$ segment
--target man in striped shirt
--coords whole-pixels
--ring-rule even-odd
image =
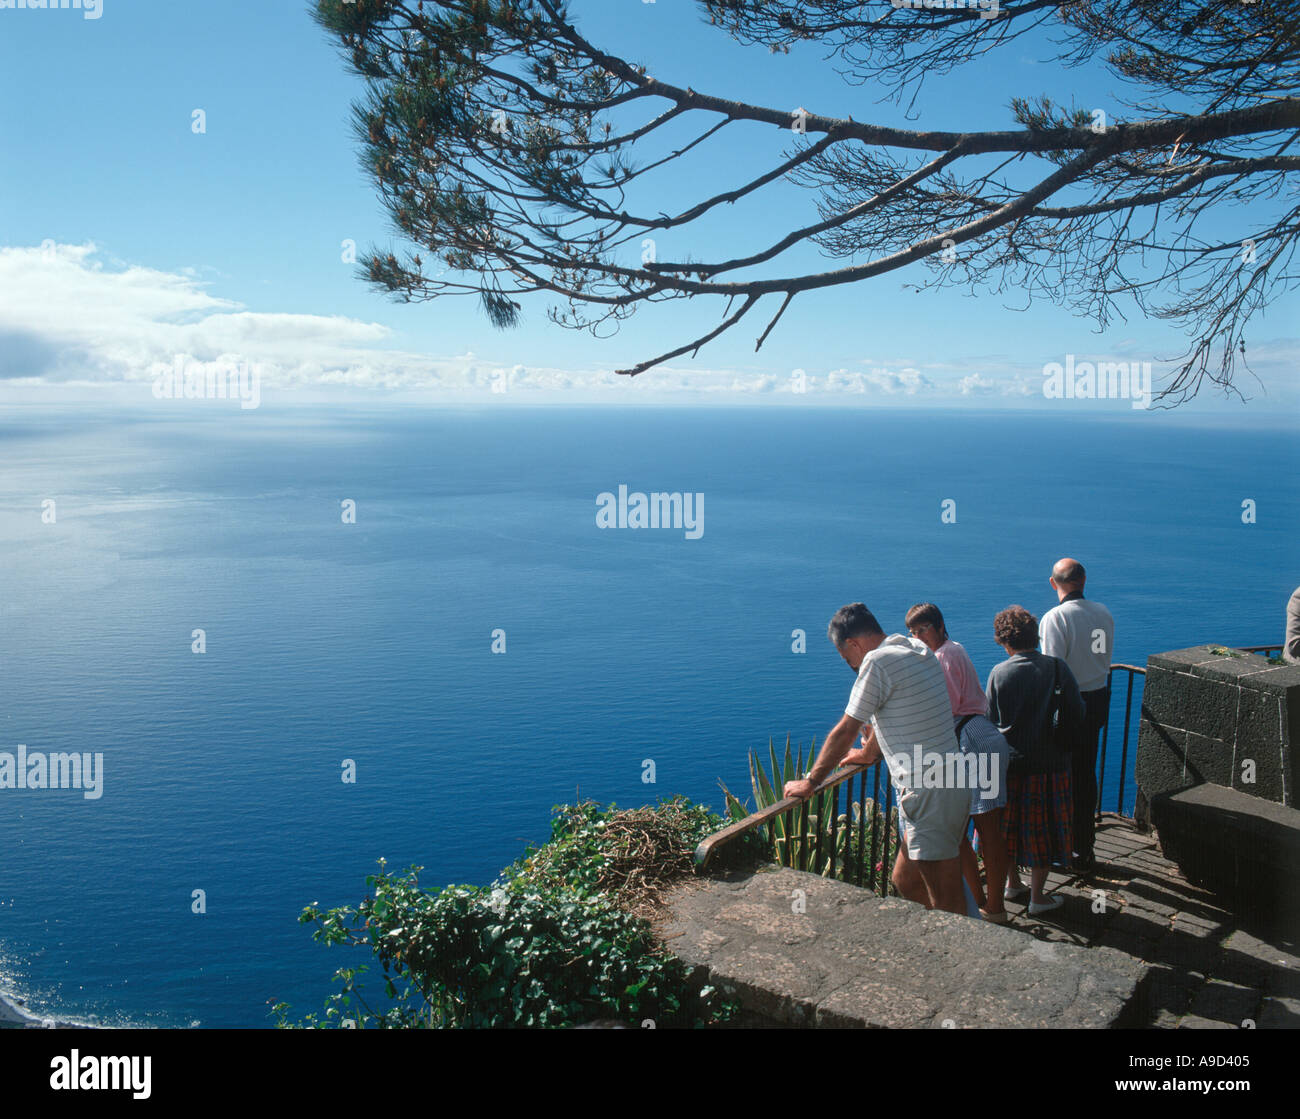
[[[853,764],[871,764],[882,755],[889,769],[899,805],[900,848],[893,872],[893,882],[904,897],[929,907],[966,915],[967,909],[958,856],[969,813],[970,787],[951,780],[953,757],[959,758],[944,672],[934,653],[919,640],[899,634],[886,636],[865,604],[855,603],[841,608],[830,622],[828,634],[843,659],[858,673],[844,716],[826,738],[808,778],[785,783],[784,796],[807,798],[843,759]],[[868,719],[874,733],[865,737],[867,747],[845,758]]]

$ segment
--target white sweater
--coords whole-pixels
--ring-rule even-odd
[[[1045,654],[1062,658],[1069,666],[1077,681],[1081,692],[1097,690],[1106,686],[1113,650],[1114,625],[1112,615],[1102,604],[1081,597],[1062,602],[1044,615],[1039,626],[1042,650]]]

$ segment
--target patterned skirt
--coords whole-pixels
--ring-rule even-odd
[[[1014,773],[1008,774],[1007,805],[1004,826],[1012,865],[1032,868],[1047,867],[1054,861],[1068,862],[1072,854],[1072,804],[1070,775],[1067,770],[1050,773],[1018,775]]]

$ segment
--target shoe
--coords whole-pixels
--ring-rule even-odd
[[[1031,916],[1037,916],[1054,910],[1063,905],[1064,898],[1059,895],[1050,895],[1043,903],[1035,903],[1031,902],[1028,907],[1028,911]]]
[[[1010,919],[1008,914],[1005,910],[998,913],[990,913],[985,910],[981,909],[980,912],[984,921],[999,925],[1007,925]]]
[[[1069,868],[1072,873],[1084,875],[1091,873],[1096,869],[1096,860],[1094,855],[1077,855],[1070,862]]]
[[[1015,901],[1026,896],[1030,893],[1029,887],[1023,885],[1017,889],[1008,885],[1004,890],[1004,900],[1011,901]]]

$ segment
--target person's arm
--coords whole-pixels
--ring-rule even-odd
[[[954,670],[954,681],[957,686],[959,700],[968,695],[982,692],[977,671],[969,655],[965,649],[954,650],[959,654],[952,658]],[[956,707],[953,714],[956,715]]]
[[[1064,659],[1068,653],[1065,627],[1059,610],[1054,609],[1047,612],[1043,617],[1039,627],[1039,633],[1042,651],[1044,655]]]
[[[1283,653],[1283,659],[1295,663],[1300,663],[1300,589],[1297,589],[1289,599],[1287,611],[1287,624],[1285,634]]]
[[[1062,693],[1062,719],[1076,727],[1081,727],[1085,720],[1086,709],[1075,677],[1064,660],[1059,660],[1059,677]]]
[[[794,780],[786,783],[783,790],[783,796],[804,798],[810,795],[815,787],[828,777],[851,747],[864,724],[846,713],[827,737],[807,778]]]
[[[874,725],[864,722],[861,734],[861,747],[852,749],[841,759],[840,766],[871,766],[881,760],[882,753],[875,737]]]
[[[892,683],[886,670],[880,665],[871,661],[869,656],[860,669],[843,716],[827,737],[807,778],[786,783],[783,792],[786,797],[808,797],[816,785],[826,778],[848,751],[863,725],[884,705],[892,691]]]
[[[862,746],[849,752],[842,760],[841,765],[856,765],[869,766],[874,765],[882,759],[882,751],[876,738],[874,724],[864,724],[861,736]]]

